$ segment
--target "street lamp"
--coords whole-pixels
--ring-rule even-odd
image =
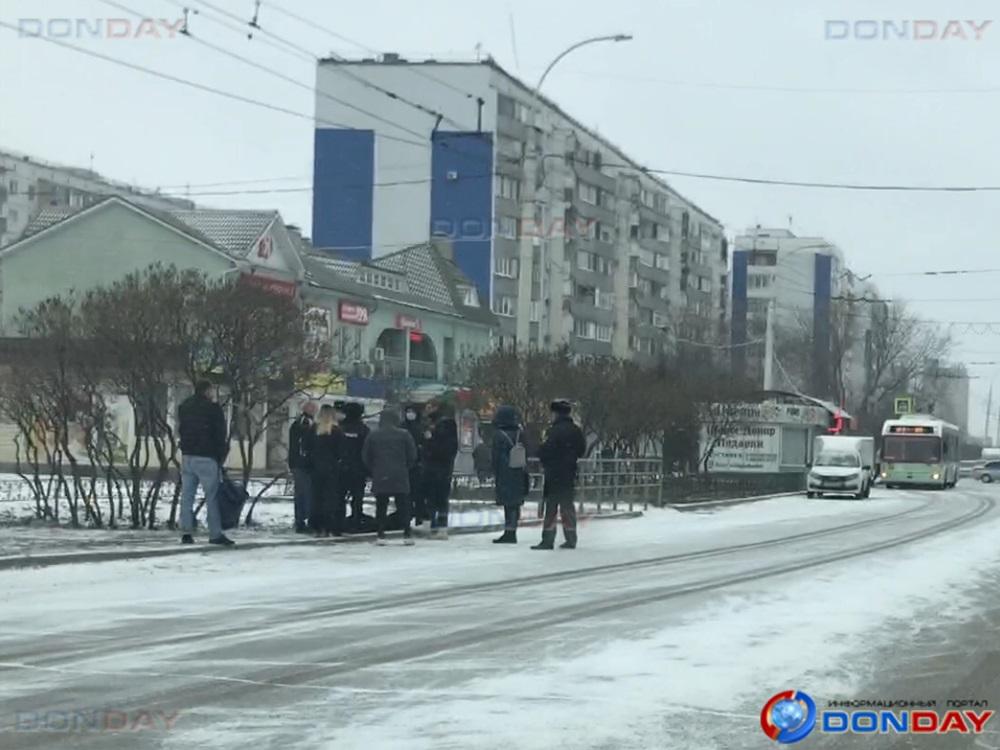
[[[632,40],[633,36],[626,34],[617,34],[594,37],[583,40],[572,45],[559,54],[548,66],[543,73],[537,84],[535,89],[536,93],[540,90],[545,79],[554,66],[565,57],[575,50],[586,45],[602,42],[620,42]]]

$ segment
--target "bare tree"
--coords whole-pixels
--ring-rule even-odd
[[[944,359],[950,351],[952,344],[950,336],[934,325],[926,323],[910,313],[902,303],[877,303],[871,308],[866,343],[866,378],[861,400],[864,419],[875,421],[890,414],[893,397],[907,392],[930,360]]]
[[[329,373],[330,363],[329,342],[310,341],[307,334],[308,316],[295,301],[249,284],[236,283],[215,286],[209,289],[202,307],[210,347],[204,356],[213,364],[226,394],[225,406],[231,410],[230,438],[238,444],[244,484],[248,484],[254,468],[254,449],[266,435],[269,421],[286,412],[288,403],[294,398],[310,390],[310,380],[322,373]],[[246,518],[252,518],[252,503]]]

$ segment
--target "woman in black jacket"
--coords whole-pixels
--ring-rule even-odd
[[[324,405],[318,414],[312,448],[313,497],[310,525],[317,536],[340,536],[343,530],[344,518],[343,503],[339,501],[338,485],[341,460],[343,452],[343,434],[336,421],[335,408],[330,405]]]
[[[505,527],[503,535],[492,541],[499,544],[517,544],[517,531],[521,509],[528,491],[529,480],[525,461],[521,460],[510,461],[512,452],[521,459],[525,459],[525,450],[523,440],[523,432],[516,409],[509,405],[501,405],[497,410],[493,420],[494,429],[492,456],[492,467],[495,478],[495,499],[497,504],[504,507]]]

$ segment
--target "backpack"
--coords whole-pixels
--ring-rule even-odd
[[[524,469],[527,464],[526,451],[525,446],[521,443],[520,438],[521,431],[519,429],[515,440],[511,440],[510,436],[502,430],[500,431],[509,442],[511,442],[512,446],[508,456],[508,467],[512,469]]]

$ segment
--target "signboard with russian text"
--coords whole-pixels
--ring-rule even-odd
[[[251,286],[254,286],[276,295],[292,299],[296,297],[297,293],[297,283],[267,277],[257,274],[243,274],[241,277],[241,282]]]
[[[369,321],[369,309],[363,305],[349,301],[341,300],[338,307],[338,317],[340,321],[360,325],[368,325]]]
[[[408,329],[420,331],[421,327],[421,323],[420,319],[412,316],[399,313],[396,317],[396,328],[405,330]]]
[[[781,427],[773,424],[748,424],[734,427],[717,442],[707,465],[708,472],[750,472],[773,473],[779,471],[779,464],[781,440]],[[709,439],[709,430],[702,428],[702,446],[706,446]]]

